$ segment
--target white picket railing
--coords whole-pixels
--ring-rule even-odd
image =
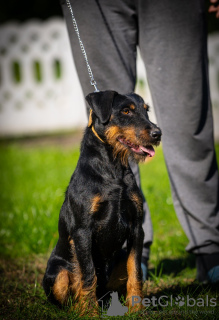
[[[44,22],[33,20],[23,24],[17,23],[10,23],[0,27],[0,136],[21,135],[25,135],[71,129],[78,127],[83,127],[87,122],[85,110],[84,99],[78,79],[70,50],[70,46],[65,24],[61,18],[54,18]],[[219,34],[209,36],[210,85],[211,87],[211,95],[214,108],[215,135],[219,140]],[[137,66],[138,74],[138,78],[142,80],[147,84],[143,64],[139,57]],[[146,100],[152,104],[148,85],[143,89],[138,86],[137,91],[144,95]]]
[[[0,37],[1,41],[0,48],[0,66],[2,75],[0,86],[0,135],[29,134],[67,129],[82,126],[86,123],[86,116],[81,88],[76,73],[70,50],[70,46],[65,24],[62,19],[53,19],[46,22],[33,21],[23,24],[10,23],[0,28]]]

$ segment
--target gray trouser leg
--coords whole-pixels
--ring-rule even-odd
[[[98,6],[94,0],[71,0],[73,10],[79,29],[80,35],[85,47],[90,65],[99,90],[114,90],[120,93],[128,93],[134,91],[136,76],[136,50],[138,33],[137,32],[136,8],[132,0],[124,1],[117,1],[101,0],[100,3],[115,38],[120,54],[119,54],[109,33]],[[84,59],[81,52],[77,37],[73,28],[72,22],[69,10],[66,4],[65,0],[61,0],[62,7],[67,26],[75,64],[84,95],[86,95],[94,90],[90,83],[89,78]],[[144,216],[143,228],[145,233],[143,255],[149,257],[149,247],[152,242],[152,228],[150,215],[148,207],[144,200]],[[140,185],[139,171],[137,164],[130,164],[139,185]]]
[[[157,0],[151,1],[140,0],[138,9],[140,13],[139,20],[139,43],[141,52],[145,62],[150,87],[159,125],[162,129],[163,133],[162,139],[165,158],[171,183],[173,198],[176,212],[189,240],[188,251],[198,254],[219,252],[219,186],[218,173],[214,148],[212,114],[209,93],[206,36],[204,13],[204,1],[200,0],[184,1]]]
[[[85,48],[91,68],[99,90],[114,90],[120,93],[126,93],[134,90],[136,75],[136,55],[137,33],[137,22],[134,17],[135,11],[131,4],[133,0],[123,1],[117,1],[101,0],[100,3],[109,23],[124,60],[125,66],[122,62],[106,26],[95,0],[70,0],[78,26],[81,38]],[[70,13],[65,0],[60,0],[68,30],[73,56],[81,85],[83,90],[84,96],[95,90],[91,85],[84,59],[73,26]]]

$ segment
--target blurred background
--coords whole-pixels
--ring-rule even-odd
[[[34,136],[77,129],[83,127],[87,123],[84,104],[84,100],[71,54],[67,32],[60,5],[58,0],[46,0],[22,1],[11,0],[2,2],[0,14],[0,138],[11,137]],[[219,22],[213,15],[207,14],[209,35],[208,40],[210,82],[214,116],[215,139],[219,140]],[[144,66],[138,54],[137,68],[138,72],[137,92],[144,96],[146,102],[152,105],[150,93],[147,83]],[[152,108],[151,120],[156,121]],[[206,0],[206,10],[209,4]],[[92,66],[92,61],[89,61]]]

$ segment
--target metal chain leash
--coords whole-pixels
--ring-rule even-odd
[[[95,92],[99,92],[98,87],[97,89],[96,80],[95,82],[94,77],[90,66],[88,60],[86,52],[82,41],[80,35],[78,27],[76,20],[74,16],[73,10],[71,5],[70,0],[66,0],[66,2],[70,12],[72,18],[73,26],[78,38],[80,47],[85,60],[88,72],[90,78],[90,82],[93,87],[94,85],[95,91]]]

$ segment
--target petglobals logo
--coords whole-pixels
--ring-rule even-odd
[[[153,296],[149,298],[142,299],[138,296],[132,296],[131,304],[134,306],[137,304],[142,304],[143,307],[157,307],[159,306],[164,308],[170,306],[170,307],[179,306],[179,312],[183,312],[189,308],[187,307],[196,307],[193,309],[189,309],[192,313],[199,311],[203,313],[202,309],[197,309],[197,307],[217,307],[216,298],[209,297],[207,294],[205,298],[193,298],[188,295],[184,297],[179,295],[177,296],[170,295],[170,296],[163,295],[159,297]],[[116,292],[109,291],[102,297],[98,301],[102,306],[102,313],[101,318],[107,318],[111,316],[121,316],[125,315],[128,311],[128,307],[122,304],[121,303],[118,296],[118,293]],[[210,309],[210,313],[214,313],[214,309]],[[183,305],[185,308],[187,309],[183,309]]]
[[[172,295],[169,296],[163,295],[158,298],[154,296],[150,297],[152,298],[147,298],[141,299],[141,297],[137,296],[133,296],[132,299],[132,306],[137,305],[135,304],[141,303],[144,307],[148,307],[152,306],[156,307],[157,306],[165,307],[170,306],[175,306],[184,307],[182,306],[191,307],[217,307],[216,298],[210,298],[207,294],[205,298],[196,298],[190,297],[188,294],[185,298],[179,295],[175,297]]]

